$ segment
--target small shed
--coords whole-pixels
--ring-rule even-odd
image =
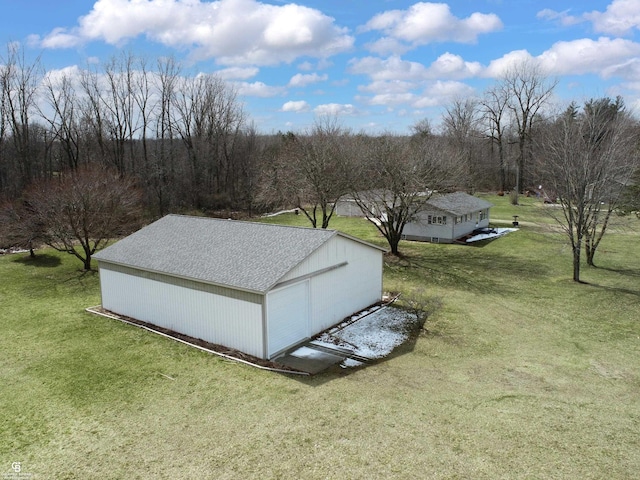
[[[168,215],[108,247],[94,256],[99,265],[102,307],[107,310],[212,343],[226,346],[263,359],[272,359],[289,348],[338,323],[350,315],[380,301],[382,294],[383,249],[338,231],[177,215]]]
[[[470,234],[476,229],[489,227],[489,210],[493,205],[485,200],[463,192],[456,192],[451,194],[435,195],[428,200],[412,221],[406,224],[403,230],[403,239],[423,241],[438,243],[451,243],[458,239]]]

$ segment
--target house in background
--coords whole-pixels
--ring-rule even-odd
[[[408,240],[426,241],[436,243],[451,243],[470,234],[476,229],[489,227],[489,210],[493,205],[487,201],[463,192],[456,192],[451,194],[434,195],[427,201],[424,207],[413,220],[405,225],[402,238]]]
[[[99,264],[102,304],[104,309],[192,337],[238,350],[262,359],[271,359],[295,345],[340,322],[346,317],[381,300],[383,249],[337,231],[174,215],[168,215],[94,255]]]
[[[344,195],[335,203],[335,213],[340,216],[353,217],[364,217],[365,215],[353,196],[351,195]],[[370,212],[381,214],[381,210],[377,206],[385,197],[385,190],[369,190],[367,191],[359,192],[358,196],[360,200]]]

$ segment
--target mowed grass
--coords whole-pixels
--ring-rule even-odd
[[[480,247],[401,243],[405,258],[385,260],[385,290],[418,292],[441,299],[442,307],[427,323],[434,333],[421,335],[381,362],[365,368],[302,378],[262,371],[215,357],[136,328],[85,313],[83,308],[99,304],[98,275],[81,273],[79,261],[46,250],[34,261],[17,254],[0,258],[0,473],[11,473],[11,462],[21,462],[22,471],[38,478],[120,479],[125,478],[351,478],[489,478],[637,478],[640,464],[640,222],[633,220],[604,239],[596,258],[599,268],[584,268],[584,285],[571,282],[571,254],[564,238],[552,233],[542,205],[529,198],[516,208],[506,198],[487,197],[497,205],[491,213],[497,224],[519,214],[524,228]],[[375,229],[364,220],[335,218],[330,226],[384,246]],[[267,221],[306,225],[303,216],[285,215]]]

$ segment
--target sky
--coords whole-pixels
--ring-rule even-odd
[[[0,65],[6,56],[6,45],[20,43],[28,60],[39,57],[45,71],[75,71],[105,62],[126,52],[152,60],[171,55],[181,63],[182,74],[217,73],[236,89],[250,119],[261,132],[304,131],[322,116],[337,117],[341,124],[356,131],[404,133],[426,117],[436,128],[443,110],[455,100],[481,96],[512,64],[526,60],[536,63],[549,78],[559,80],[553,101],[558,105],[605,96],[621,95],[630,109],[640,112],[640,0],[453,0],[446,2],[419,2],[400,0],[300,0],[296,3],[273,0],[86,0],[0,0]]]

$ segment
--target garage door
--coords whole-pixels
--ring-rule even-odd
[[[308,280],[272,292],[268,294],[268,332],[269,336],[268,343],[269,357],[296,343],[309,337],[309,295]]]

